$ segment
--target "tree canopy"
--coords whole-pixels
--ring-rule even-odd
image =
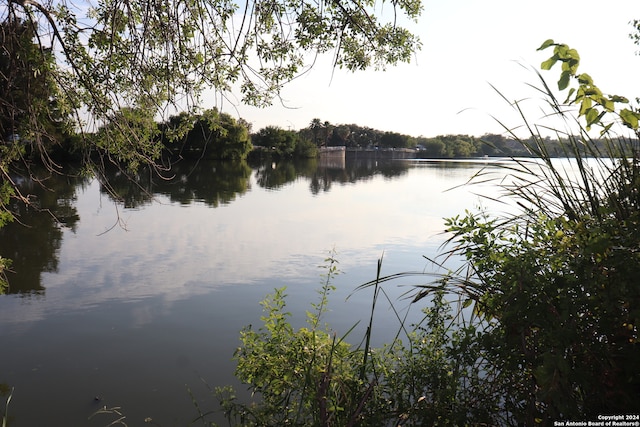
[[[106,145],[87,137],[81,146],[85,152],[95,149],[113,159],[126,158],[130,164],[136,165],[158,159],[158,144],[148,144],[148,128],[141,133],[140,125],[151,121],[137,121],[135,127],[123,111],[136,112],[155,119],[164,119],[177,112],[198,110],[204,90],[213,90],[222,96],[240,92],[242,102],[259,106],[269,105],[287,82],[310,68],[319,54],[332,53],[335,66],[354,71],[371,67],[378,68],[409,61],[420,45],[418,38],[395,22],[401,16],[415,21],[422,11],[420,0],[398,2],[348,1],[291,2],[287,0],[248,0],[244,3],[225,0],[174,0],[162,1],[105,0],[94,3],[68,0],[0,0],[0,36],[3,42],[0,54],[1,128],[4,145],[19,138],[23,143],[45,153],[45,142],[60,142],[64,130],[71,130],[85,136],[108,125],[122,133],[121,138]],[[4,147],[0,171],[7,179],[7,164],[20,155],[20,150],[10,150]]]
[[[0,0],[3,46],[1,56],[14,66],[14,72],[8,73],[3,66],[0,85],[18,90],[41,90],[42,86],[34,88],[22,83],[28,75],[51,82],[49,92],[64,106],[79,129],[87,130],[113,120],[122,108],[140,108],[162,114],[172,107],[182,109],[197,107],[203,90],[214,89],[223,94],[239,89],[244,103],[262,106],[269,104],[285,84],[312,64],[316,55],[332,52],[335,65],[352,71],[409,61],[420,45],[419,40],[406,29],[395,24],[396,13],[415,20],[421,12],[421,0],[389,2],[390,10],[380,14],[380,4],[373,1],[347,1],[291,2],[287,0],[248,0],[244,3],[225,0],[178,0],[162,1],[105,0],[97,2]],[[38,118],[30,109],[21,108],[20,99],[4,97],[4,107]],[[42,120],[32,120],[29,125],[3,131],[26,133],[42,125]]]
[[[227,113],[220,113],[215,107],[204,111],[200,114],[192,114],[182,113],[176,116],[171,116],[169,120],[159,125],[165,149],[169,151],[174,158],[205,158],[231,160],[240,160],[246,158],[252,147],[249,135],[249,126],[243,119],[237,120]]]

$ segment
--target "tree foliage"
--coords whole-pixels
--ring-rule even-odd
[[[478,331],[473,324],[456,330],[450,327],[454,318],[450,304],[445,300],[443,292],[435,293],[432,307],[424,308],[424,319],[419,325],[398,324],[406,340],[397,339],[391,344],[382,348],[371,348],[371,331],[374,326],[371,320],[360,346],[353,346],[346,341],[349,331],[342,337],[321,322],[329,307],[329,293],[334,290],[331,280],[337,272],[335,259],[330,257],[327,280],[320,291],[320,299],[307,314],[307,326],[297,329],[292,326],[291,314],[286,311],[285,289],[278,289],[261,302],[266,314],[261,318],[263,325],[257,329],[246,327],[241,334],[241,344],[235,354],[238,363],[235,375],[258,397],[250,402],[239,399],[232,387],[217,388],[217,397],[231,425],[260,426],[356,426],[489,425],[506,424],[509,420],[498,407],[504,392],[504,386],[489,365],[482,362],[482,349],[476,339]],[[377,301],[385,292],[376,281],[371,311],[372,321]]]
[[[100,125],[115,121],[123,108],[146,109],[155,115],[174,105],[184,108],[197,107],[202,90],[211,89],[224,93],[239,89],[243,102],[256,105],[268,105],[286,83],[310,66],[314,55],[332,52],[337,66],[353,70],[375,67],[380,68],[409,60],[421,43],[406,29],[396,25],[394,17],[377,13],[377,2],[294,2],[275,0],[248,1],[243,4],[224,0],[148,1],[122,1],[104,0],[96,3],[61,0],[48,2],[4,0],[0,5],[4,56],[20,66],[16,68],[18,77],[34,76],[52,82],[59,102],[81,130],[94,123]],[[4,97],[5,107],[29,116],[31,128],[44,128],[42,117],[33,111],[20,108],[23,100],[13,97]],[[394,12],[415,20],[421,12],[420,0],[390,3]],[[2,86],[17,84],[17,90],[25,89],[23,84],[10,73],[2,75]],[[46,102],[51,94],[34,97]],[[21,126],[16,129],[18,133],[26,133],[27,127]]]
[[[415,139],[409,136],[395,132],[384,131],[356,124],[333,124],[327,121],[323,122],[316,118],[312,120],[308,127],[300,130],[299,133],[302,137],[314,141],[317,146],[345,146],[351,148],[372,148],[376,147],[393,148],[409,148],[415,146]]]
[[[160,125],[164,146],[177,158],[204,158],[224,160],[242,160],[246,158],[252,147],[249,134],[249,126],[242,120],[237,120],[227,113],[220,113],[215,107],[198,114],[183,113],[171,117],[165,122]]]
[[[29,145],[42,144],[42,147],[31,146],[44,155],[50,146],[61,141],[70,130],[69,107],[56,81],[56,75],[50,71],[56,66],[54,54],[51,47],[43,47],[37,43],[37,29],[26,22],[16,19],[7,19],[0,22],[0,94],[0,138],[4,141]]]
[[[557,87],[561,90],[567,89],[572,79],[578,81],[578,86],[570,88],[565,103],[579,106],[579,116],[584,118],[586,123],[585,127],[588,131],[593,124],[602,125],[602,132],[606,133],[612,126],[614,122],[602,120],[609,113],[615,113],[622,124],[637,131],[640,118],[640,112],[632,106],[626,97],[617,95],[608,95],[602,92],[595,84],[591,76],[586,73],[578,73],[580,58],[578,52],[565,44],[557,43],[550,39],[542,44],[538,50],[543,50],[553,46],[553,55],[541,64],[542,70],[550,70],[559,61],[561,65],[561,72]],[[616,111],[616,104],[621,104],[624,106]]]
[[[333,253],[326,261],[327,277],[319,293],[319,302],[312,304],[313,311],[307,311],[307,327],[296,329],[290,323],[290,313],[286,312],[286,296],[284,288],[278,289],[261,302],[265,313],[261,319],[264,325],[256,330],[248,327],[241,332],[241,345],[234,354],[238,362],[236,376],[250,387],[251,391],[260,395],[259,401],[249,404],[239,401],[231,387],[218,389],[218,396],[231,425],[262,426],[275,426],[284,425],[305,426],[354,425],[367,419],[365,405],[372,388],[354,367],[359,365],[362,358],[362,352],[352,350],[350,345],[321,323],[328,308],[328,295],[335,289],[330,280],[340,273]]]
[[[295,151],[299,141],[298,135],[295,131],[286,130],[276,126],[268,126],[261,129],[251,137],[254,145],[262,147],[272,151],[277,155],[281,157],[292,157]]]
[[[100,128],[91,138],[93,150],[99,154],[109,158],[113,163],[126,166],[133,170],[137,169],[140,165],[151,164],[161,156],[161,146],[156,143],[159,130],[151,112],[143,108],[123,108],[114,115],[113,119]]]

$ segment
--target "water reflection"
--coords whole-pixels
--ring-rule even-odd
[[[257,184],[262,188],[277,190],[301,178],[309,179],[309,187],[312,194],[329,191],[334,183],[344,184],[370,179],[379,175],[389,178],[395,178],[407,173],[410,163],[388,160],[360,159],[334,164],[314,159],[282,160],[255,163],[203,160],[193,163],[184,161],[174,164],[164,177],[146,169],[134,174],[130,174],[118,169],[107,170],[104,178],[109,185],[101,185],[101,191],[126,208],[138,208],[152,202],[155,195],[167,195],[171,201],[187,205],[195,201],[201,202],[210,207],[217,207],[231,203],[236,198],[250,190],[250,179],[253,170]]]
[[[398,198],[397,191],[386,195],[383,190],[371,193],[371,207],[351,207],[354,217],[363,217],[372,209],[379,211],[374,233],[367,223],[350,224],[344,221],[342,207],[350,202],[341,195],[334,195],[308,212],[300,210],[291,199],[246,202],[257,207],[247,209],[268,209],[277,213],[272,217],[258,217],[244,208],[233,214],[213,217],[205,212],[190,209],[188,219],[209,224],[207,229],[184,228],[187,220],[183,212],[165,210],[161,215],[150,212],[154,199],[168,204],[189,205],[198,203],[207,208],[216,208],[230,204],[252,189],[252,185],[269,190],[279,190],[297,181],[306,186],[313,196],[330,192],[335,184],[340,185],[371,181],[379,177],[389,181],[405,176],[412,167],[426,167],[446,181],[460,183],[455,174],[463,181],[470,176],[468,163],[446,162],[432,163],[367,159],[349,160],[345,163],[333,164],[312,159],[302,161],[286,161],[259,163],[202,161],[194,163],[180,162],[172,166],[170,179],[165,179],[150,171],[129,175],[118,169],[107,170],[105,177],[110,187],[100,184],[100,192],[126,211],[146,206],[149,211],[143,215],[149,223],[137,226],[136,233],[102,239],[94,244],[83,236],[66,242],[71,256],[81,259],[91,256],[84,266],[94,265],[104,272],[107,282],[131,282],[130,268],[124,269],[119,266],[105,267],[124,257],[115,247],[127,246],[128,262],[139,266],[148,261],[147,272],[135,267],[137,281],[163,281],[180,282],[183,268],[194,268],[205,260],[210,267],[210,273],[229,283],[234,275],[252,276],[248,270],[254,267],[259,277],[259,267],[272,268],[266,263],[276,263],[279,256],[286,257],[289,250],[305,251],[308,245],[318,245],[314,250],[324,250],[343,240],[374,244],[373,238],[384,242],[385,234],[393,229],[397,239],[407,239],[412,230],[399,231],[401,222],[415,214],[415,221],[441,221],[441,216],[421,218],[419,210],[435,196],[416,198],[434,183],[417,183],[406,202],[384,200],[398,205],[387,205],[388,214],[384,214],[378,204],[382,198]],[[87,225],[87,218],[81,218],[76,207],[77,193],[90,186],[91,179],[70,174],[61,175],[40,171],[39,181],[25,180],[20,185],[22,193],[31,195],[35,207],[14,206],[19,220],[0,230],[0,255],[13,260],[13,272],[10,276],[10,293],[25,295],[44,294],[41,274],[58,272],[59,254],[65,229],[74,235],[80,222],[91,230],[82,235],[95,236],[110,228]],[[286,233],[294,229],[306,239],[297,246],[297,237],[288,239],[283,249],[274,245]],[[247,257],[246,252],[264,252],[267,247],[269,256],[258,259]],[[310,230],[319,222],[331,221],[330,227],[323,230]],[[159,276],[163,268],[171,272],[171,276]],[[91,212],[100,201],[93,201],[87,212]],[[164,261],[156,260],[161,247]],[[110,217],[112,224],[114,214],[105,214],[101,218]],[[81,274],[79,269],[74,276],[77,281]],[[239,258],[247,260],[237,267]],[[163,243],[164,238],[173,239],[170,243]],[[288,267],[279,269],[280,273],[288,271]],[[127,293],[134,295],[133,289],[126,289]],[[362,242],[363,232],[369,237]]]
[[[104,179],[110,184],[101,186],[102,192],[127,208],[138,208],[152,202],[155,195],[167,195],[172,202],[187,204],[197,201],[212,207],[229,204],[241,195],[250,190],[250,181],[252,170],[255,174],[256,183],[262,188],[277,190],[301,178],[308,178],[311,194],[329,191],[334,183],[354,183],[361,180],[367,180],[379,175],[389,178],[399,177],[408,170],[408,163],[394,161],[358,160],[342,163],[340,167],[316,159],[282,160],[248,164],[244,162],[223,162],[204,159],[196,163],[180,162],[172,165],[167,177],[158,176],[154,171],[144,170],[134,174],[128,174],[118,169],[107,170]]]
[[[318,159],[305,159],[303,160],[286,160],[255,165],[257,181],[261,187],[274,190],[282,187],[300,178],[305,178],[309,180],[309,188],[312,194],[316,195],[322,192],[330,191],[334,183],[343,184],[372,179],[379,175],[389,178],[398,177],[407,173],[410,163],[390,160],[383,161],[372,159],[349,159],[345,162],[324,162]]]
[[[216,207],[230,203],[239,195],[243,194],[250,189],[250,183],[251,169],[246,162],[226,162],[207,160],[194,162],[181,161],[172,165],[169,171],[159,174],[155,171],[145,168],[138,172],[131,174],[116,168],[111,168],[105,172],[104,180],[107,184],[101,185],[101,192],[122,205],[126,208],[138,208],[151,203],[156,195],[167,195],[170,201],[185,204],[189,204],[195,201],[201,202],[210,207]]]
[[[278,189],[296,180],[299,175],[298,172],[309,168],[314,170],[318,167],[315,158],[301,161],[291,161],[267,162],[256,166],[256,181],[260,187],[273,190]]]
[[[63,228],[74,232],[80,218],[75,207],[76,189],[87,183],[87,179],[77,176],[71,171],[63,175],[53,173],[47,170],[34,168],[30,171],[34,179],[26,180],[18,180],[20,192],[30,198],[31,206],[15,202],[11,207],[17,220],[0,229],[0,255],[12,260],[12,266],[8,276],[10,283],[9,293],[27,295],[36,295],[44,292],[44,287],[41,282],[41,272],[56,272],[58,268],[58,253],[62,244]]]
[[[210,207],[217,207],[230,203],[239,196],[250,190],[250,183],[251,169],[246,162],[234,162],[202,161],[195,165],[185,162],[175,163],[170,171],[175,175],[172,180],[157,180],[153,193],[167,195],[172,202],[178,202],[182,204],[189,204],[196,200]]]

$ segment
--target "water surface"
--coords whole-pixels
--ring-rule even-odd
[[[60,425],[107,425],[119,416],[112,414],[86,419],[102,406],[120,407],[128,425],[143,425],[146,417],[163,426],[186,426],[197,414],[188,389],[204,410],[215,408],[208,387],[234,384],[232,354],[238,343],[238,331],[247,324],[260,325],[260,300],[276,287],[287,286],[288,306],[296,323],[300,324],[322,281],[322,262],[334,248],[341,273],[333,282],[337,289],[330,297],[330,312],[325,319],[340,333],[368,317],[371,294],[363,290],[346,299],[358,285],[374,278],[377,260],[384,254],[383,273],[434,270],[423,256],[434,257],[445,237],[443,218],[462,213],[481,203],[474,192],[495,191],[492,186],[459,187],[483,167],[494,168],[484,161],[454,162],[376,162],[372,160],[327,166],[312,162],[251,165],[202,162],[197,165],[178,164],[167,181],[147,172],[133,178],[113,171],[108,189],[95,179],[48,175],[42,184],[23,182],[43,210],[21,208],[19,221],[0,231],[0,254],[14,260],[10,295],[0,296],[0,340],[3,350],[0,383],[15,389],[9,410],[11,426]],[[398,327],[387,307],[380,307],[375,326],[377,344],[393,334]],[[430,281],[424,276],[387,286],[398,309],[407,310],[409,301],[400,298],[410,285]],[[351,342],[360,342],[357,328]],[[418,307],[412,309],[418,319]]]

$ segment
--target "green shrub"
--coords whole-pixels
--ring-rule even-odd
[[[398,330],[404,331],[402,340],[398,337],[382,348],[369,347],[373,325],[371,320],[360,347],[353,347],[326,326],[320,327],[322,315],[326,310],[335,260],[330,258],[329,276],[320,293],[320,303],[312,304],[313,312],[308,312],[307,327],[296,329],[292,327],[286,308],[284,289],[277,289],[262,302],[265,314],[262,318],[263,326],[256,330],[245,328],[240,335],[242,344],[236,353],[237,364],[236,377],[248,386],[254,397],[253,402],[242,402],[231,387],[217,389],[218,399],[231,425],[256,426],[279,426],[284,425],[307,426],[401,425],[408,426],[433,425],[448,426],[494,424],[507,420],[508,416],[499,405],[505,390],[496,371],[486,359],[482,343],[484,331],[477,323],[459,322],[444,292],[433,293],[430,307],[424,309],[424,319],[416,325],[407,325],[401,319]],[[373,281],[374,290],[371,319],[379,296],[385,294],[378,281]]]
[[[549,68],[557,61],[564,61],[559,87],[563,90],[574,77],[579,87],[571,91],[567,102],[581,105],[577,117],[585,117],[585,124],[564,140],[563,152],[571,161],[553,159],[536,127],[524,120],[532,138],[520,142],[535,157],[530,160],[515,159],[506,169],[507,178],[502,181],[506,195],[518,208],[514,213],[491,217],[481,211],[450,219],[446,225],[452,234],[450,255],[461,255],[466,261],[465,275],[456,278],[449,290],[466,296],[474,302],[476,311],[495,323],[488,346],[496,363],[501,362],[504,377],[521,377],[505,397],[504,408],[526,425],[549,424],[556,420],[595,419],[600,414],[637,412],[640,408],[637,397],[640,393],[640,347],[636,330],[640,320],[640,250],[640,159],[638,149],[636,111],[627,106],[615,111],[614,103],[629,103],[623,97],[605,97],[586,74],[577,74],[579,55],[567,46],[547,42],[543,47],[555,46],[553,58],[543,63],[543,68]],[[572,117],[556,99],[542,79],[553,114],[570,122]],[[616,121],[632,129],[636,138],[626,138],[612,133]],[[590,137],[589,129],[595,126],[602,128],[599,143]]]
[[[333,288],[329,281],[337,272],[335,259],[331,257],[328,261],[327,279],[320,292],[320,302],[312,305],[314,311],[306,313],[308,326],[295,330],[290,322],[290,313],[284,311],[286,306],[284,288],[276,289],[274,294],[267,296],[261,303],[265,312],[262,318],[263,326],[257,330],[248,327],[243,330],[240,337],[242,344],[234,354],[238,362],[236,372],[237,378],[248,385],[257,400],[249,403],[237,401],[233,390],[227,387],[217,390],[221,405],[232,425],[257,426],[278,426],[285,425],[304,426],[331,425],[342,426],[353,425],[367,416],[364,408],[371,397],[372,382],[361,375],[362,351],[355,350],[326,326],[321,328],[320,319],[327,309],[328,295]]]

